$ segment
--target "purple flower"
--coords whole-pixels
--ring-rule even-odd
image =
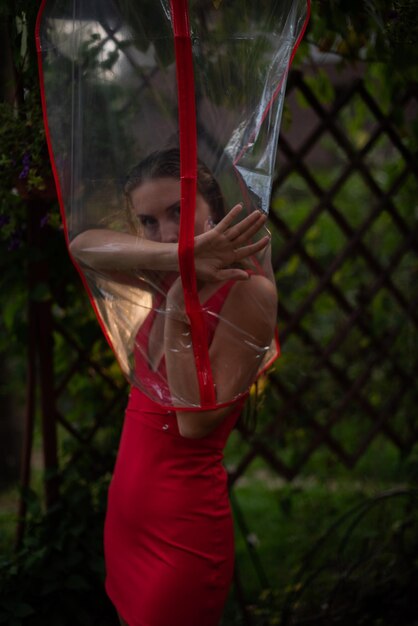
[[[12,251],[17,250],[21,246],[23,239],[23,231],[21,228],[17,228],[12,234],[9,240],[8,251]]]
[[[41,218],[40,223],[40,227],[42,228],[47,225],[47,224],[49,220],[49,214],[47,213]]]
[[[22,180],[27,178],[29,174],[30,168],[31,156],[29,152],[25,152],[23,155],[22,160],[23,168],[19,175],[19,179]]]
[[[11,237],[9,241],[8,250],[9,251],[13,251],[18,249],[22,243],[20,238],[15,237]]]

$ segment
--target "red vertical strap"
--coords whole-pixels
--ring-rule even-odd
[[[201,407],[213,407],[216,402],[208,348],[206,326],[197,291],[194,257],[194,232],[197,183],[197,146],[194,78],[192,50],[189,21],[188,4],[187,0],[170,0],[174,38],[176,65],[180,147],[181,208],[179,242],[179,266],[183,289],[186,312],[190,321],[192,341],[199,387]]]
[[[42,55],[41,34],[41,24],[47,0],[41,0],[40,6],[37,17],[35,29],[35,37],[38,60],[38,68],[40,91],[46,140],[57,194],[64,231],[67,248],[71,259],[80,277],[103,333],[111,349],[119,361],[117,352],[114,348],[113,344],[89,286],[86,278],[82,270],[79,265],[72,256],[69,246],[69,239],[68,228],[63,197],[59,177],[52,146],[52,141],[49,128],[44,79]],[[125,368],[120,361],[119,364],[123,372]]]

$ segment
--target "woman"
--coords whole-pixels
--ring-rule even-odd
[[[130,224],[136,232],[128,234],[97,230],[83,232],[72,243],[72,252],[81,263],[129,282],[154,283],[153,308],[137,332],[135,345],[136,374],[141,388],[132,386],[115,467],[109,491],[105,528],[106,590],[117,610],[121,624],[132,626],[218,626],[234,570],[233,529],[222,450],[243,406],[244,392],[253,380],[273,336],[276,316],[276,291],[273,282],[265,276],[234,266],[267,246],[268,236],[253,244],[250,239],[265,223],[265,216],[256,211],[237,224],[233,223],[243,208],[238,204],[225,217],[221,191],[209,170],[200,162],[198,172],[195,223],[195,263],[200,301],[205,312],[207,339],[217,405],[209,410],[199,410],[199,387],[178,265],[178,251],[180,196],[180,162],[178,149],[152,154],[131,172],[125,187]],[[144,380],[152,388],[156,382],[177,408],[167,408],[143,391]]]

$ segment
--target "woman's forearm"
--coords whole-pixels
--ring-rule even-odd
[[[169,272],[179,272],[178,244],[149,240],[136,235],[103,229],[90,229],[79,234],[70,242],[70,252],[77,261],[95,270],[133,271],[142,269]],[[195,237],[194,258],[197,278],[206,282],[217,282],[223,280],[244,280],[248,277],[246,271],[235,266],[238,263],[265,248],[269,241],[268,235],[252,244],[252,237],[262,228],[266,216],[256,211],[250,214],[238,224],[233,223],[241,211],[238,204],[213,228]]]
[[[164,333],[165,359],[168,383],[173,396],[173,403],[178,404],[184,402],[186,406],[195,405],[197,408],[200,404],[200,393],[189,322],[182,306],[169,307],[166,316]],[[204,411],[200,410],[192,411],[176,411],[178,426],[181,435],[187,438],[200,438],[209,434],[231,410],[230,406]]]
[[[138,269],[164,271],[178,271],[179,267],[178,260],[178,245],[174,243],[161,243],[147,240],[132,234],[100,229],[92,229],[83,232],[76,236],[70,243],[70,251],[76,260],[94,269],[101,270],[134,270]]]
[[[174,404],[184,403],[198,406],[200,402],[199,393],[199,389],[194,357],[190,326],[185,313],[168,311],[166,314],[164,329],[164,350],[168,381],[170,389],[174,398]]]

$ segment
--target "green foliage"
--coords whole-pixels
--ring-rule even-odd
[[[55,196],[46,145],[39,95],[33,32],[38,3],[18,2],[2,2],[1,13],[8,21],[12,51],[15,100],[2,102],[0,108],[0,247],[2,261],[1,292],[0,349],[11,363],[10,348],[13,344],[14,389],[10,383],[6,393],[21,392],[22,381],[26,380],[25,351],[28,342],[26,313],[28,301],[53,301],[53,318],[71,334],[77,336],[81,349],[88,353],[91,347],[92,358],[108,364],[107,372],[115,382],[121,383],[121,375],[114,372],[114,360],[100,334],[81,284],[67,254]],[[24,544],[15,556],[9,548],[0,563],[0,623],[9,626],[36,624],[72,625],[77,624],[104,626],[115,622],[113,609],[104,591],[104,573],[102,533],[108,483],[120,427],[112,411],[108,409],[100,433],[95,437],[89,450],[81,443],[70,439],[58,428],[60,466],[65,468],[61,478],[61,498],[46,514],[38,492],[29,491],[25,495],[29,509]],[[92,428],[92,414],[108,401],[113,390],[105,386],[92,365],[88,371],[77,372],[61,395],[59,408],[70,423],[84,435]],[[54,339],[54,353],[59,385],[68,370],[70,360],[79,358],[58,332]],[[36,262],[47,262],[48,276],[28,291],[27,267]],[[28,222],[34,219],[39,221],[44,247],[28,245]],[[79,458],[75,465],[66,464],[74,454]]]
[[[45,134],[43,124],[38,91],[30,93],[19,108],[9,103],[0,103],[0,245],[2,249],[2,265],[10,267],[15,264],[14,255],[7,254],[20,248],[26,238],[27,218],[27,207],[26,198],[31,194],[39,197],[51,195],[52,178],[45,140]]]
[[[417,532],[418,496],[416,489],[401,486],[379,490],[377,483],[357,482],[351,477],[334,479],[329,471],[326,481],[311,476],[301,477],[286,486],[261,464],[237,484],[235,495],[248,526],[243,529],[237,523],[235,528],[237,566],[246,590],[247,609],[255,626],[302,624],[306,623],[348,626],[352,624],[391,626],[396,623],[413,626],[415,612],[415,589],[417,578],[418,536]],[[226,626],[245,624],[231,598],[223,622]],[[263,576],[251,562],[254,545]]]
[[[348,62],[359,60],[383,62],[392,70],[391,83],[398,78],[412,79],[418,63],[418,52],[413,43],[417,41],[418,27],[418,19],[415,0],[355,0],[323,0],[312,4],[312,18],[308,35],[308,40],[318,45],[321,51],[335,53]]]
[[[43,626],[47,624],[62,626],[84,625],[111,626],[116,620],[112,619],[113,609],[104,591],[103,532],[102,532],[109,478],[109,474],[87,478],[77,468],[71,468],[62,477],[61,496],[56,505],[47,513],[43,515],[37,494],[29,491],[25,496],[29,506],[28,523],[24,545],[16,555],[0,560],[0,623],[9,626]]]
[[[59,223],[57,205],[52,209],[52,200],[55,195],[46,144],[37,78],[36,54],[33,33],[37,9],[36,4],[3,2],[1,6],[3,18],[9,27],[8,34],[10,39],[12,64],[9,75],[14,76],[14,85],[2,85],[9,92],[15,94],[15,98],[0,103],[0,241],[2,294],[0,326],[3,330],[0,346],[4,351],[12,339],[22,348],[27,341],[26,330],[27,287],[27,264],[39,258],[39,252],[27,245],[27,230],[31,199],[44,204],[44,210],[38,214],[44,229],[53,229],[56,236]],[[45,298],[50,288],[40,285],[31,295],[34,299]],[[46,257],[54,253],[56,237],[52,234],[51,240],[43,251]],[[59,272],[60,264],[56,263],[55,270]]]

